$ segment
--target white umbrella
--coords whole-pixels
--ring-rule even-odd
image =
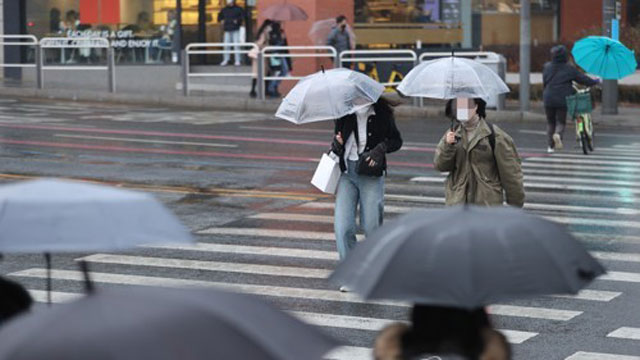
[[[347,69],[340,68],[319,72],[306,77],[299,81],[283,100],[276,113],[276,117],[298,124],[327,120],[333,120],[352,113],[376,102],[384,91],[384,86],[364,74]]]
[[[0,186],[0,252],[17,253],[45,253],[48,273],[50,272],[50,252],[71,252],[108,251],[130,249],[140,245],[171,243],[189,243],[193,242],[190,232],[176,217],[151,195],[108,186],[54,179],[43,179]],[[80,262],[85,275],[87,290],[91,291],[92,287],[88,275],[88,268],[86,262]],[[50,276],[47,276],[47,288],[49,295],[51,287]]]
[[[466,98],[481,98],[485,99],[490,96],[509,92],[509,89],[502,79],[491,69],[487,66],[474,60],[452,56],[425,62],[412,69],[397,88],[398,91],[407,96],[413,96],[439,99]]]

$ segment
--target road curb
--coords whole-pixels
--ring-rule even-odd
[[[59,89],[42,89],[11,87],[0,87],[0,96],[57,100],[95,102],[136,105],[171,106],[203,110],[232,111],[241,111],[274,114],[279,106],[279,101],[271,100],[262,100],[233,96],[218,95],[210,96],[194,96],[186,97],[178,94],[110,93],[98,91]],[[545,114],[509,110],[495,111],[487,110],[487,118],[493,122],[546,122]],[[396,116],[400,119],[408,119],[438,117],[444,117],[444,106],[434,106],[416,107],[403,103],[396,108]],[[606,117],[599,114],[594,114],[594,124],[612,127],[640,127],[640,116],[634,119],[623,117]]]

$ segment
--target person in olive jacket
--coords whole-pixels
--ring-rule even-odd
[[[445,185],[447,205],[464,204],[471,204],[491,206],[500,206],[506,200],[507,204],[517,207],[522,207],[525,199],[521,161],[513,141],[510,136],[498,127],[486,121],[486,101],[478,99],[459,99],[455,100],[457,111],[457,126],[447,131],[437,146],[434,161],[435,168],[442,172],[449,172]],[[450,101],[447,105],[447,113],[452,115],[454,101]]]
[[[335,136],[332,143],[332,152],[339,157],[340,166],[342,173],[336,192],[335,219],[334,225],[338,251],[341,259],[345,258],[348,253],[356,244],[356,211],[359,204],[361,224],[366,235],[371,234],[383,222],[384,178],[383,174],[386,170],[386,154],[394,152],[401,148],[403,141],[395,123],[392,105],[387,99],[380,98],[376,103],[370,106],[336,120],[334,132]],[[359,169],[359,161],[361,157],[360,167],[367,166],[371,169]]]
[[[545,64],[543,70],[543,97],[548,126],[547,127],[548,146],[547,151],[551,153],[563,147],[562,140],[564,129],[566,124],[567,110],[566,97],[575,94],[573,86],[574,81],[585,86],[593,86],[598,84],[599,80],[591,78],[583,74],[574,67],[568,63],[568,52],[565,46],[559,45],[551,48],[552,61]]]

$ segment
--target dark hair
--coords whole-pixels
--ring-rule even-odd
[[[486,119],[486,103],[483,99],[479,98],[473,98],[477,108],[476,112],[480,118]],[[447,101],[445,108],[445,116],[450,119],[456,119],[456,113],[453,108],[453,104],[454,98]]]
[[[259,29],[257,33],[256,38],[260,38],[260,37],[267,27],[268,26],[270,26],[273,22],[272,20],[268,19],[266,19],[262,24]]]
[[[484,342],[482,336],[482,330],[491,328],[489,317],[483,308],[469,310],[447,307],[420,305],[414,305],[411,316],[412,324],[411,330],[404,335],[402,341],[404,349],[403,353],[413,356],[429,353],[453,352],[471,359],[477,359],[484,349]]]
[[[0,277],[0,324],[1,324],[14,316],[26,311],[30,309],[31,305],[33,304],[33,300],[27,291],[19,284],[4,278]]]
[[[389,118],[394,117],[394,108],[400,104],[388,98],[381,96],[376,103],[373,104],[375,112],[376,112],[376,116],[379,116],[383,118]]]
[[[337,19],[335,19],[337,24],[341,23],[342,21],[346,20],[346,16],[342,15],[340,15],[335,18]]]

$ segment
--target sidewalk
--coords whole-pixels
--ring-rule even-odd
[[[108,93],[106,73],[99,71],[70,72],[52,71],[46,72],[44,78],[45,89],[40,90],[35,88],[35,72],[25,68],[23,81],[0,81],[0,95],[7,97],[20,97],[95,102],[108,102],[128,104],[155,105],[217,110],[258,112],[273,115],[279,104],[280,100],[270,100],[262,101],[249,98],[250,78],[246,76],[241,76],[194,78],[191,82],[191,96],[185,97],[182,93],[181,67],[177,66],[119,66],[116,73],[117,93]],[[508,102],[505,111],[488,111],[488,118],[495,122],[510,121],[546,121],[542,104],[533,102],[531,111],[524,114],[520,113],[517,102]],[[444,101],[425,100],[426,107],[420,108],[411,106],[412,99],[401,99],[404,104],[398,107],[396,112],[399,118],[430,117],[444,117]],[[601,116],[599,107],[594,114],[595,124],[610,126],[640,127],[640,107],[621,107],[619,116]],[[250,67],[228,67],[222,68],[217,66],[193,67],[192,72],[231,72],[237,75],[251,73]],[[637,76],[640,84],[640,72]]]
[[[627,85],[640,86],[640,71],[636,71],[635,73],[622,79],[617,82],[621,85]],[[520,73],[507,73],[505,81],[509,84],[520,84]],[[530,84],[542,84],[542,73],[530,73]]]

